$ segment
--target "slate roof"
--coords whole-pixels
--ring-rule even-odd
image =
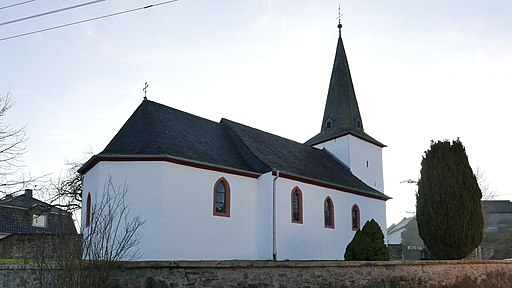
[[[353,84],[346,54],[341,36],[340,30],[329,86],[320,133],[305,142],[309,145],[314,145],[349,134],[353,135],[381,147],[386,146],[364,132],[364,128]],[[327,120],[331,120],[331,127],[327,127]]]
[[[171,157],[232,168],[247,171],[253,171],[237,152],[222,126],[215,122],[148,100],[144,100],[98,157],[126,156]]]
[[[25,194],[17,196],[6,196],[0,200],[0,233],[35,233],[58,234],[76,234],[76,230],[71,215],[63,210],[59,209]],[[33,214],[40,214],[47,215],[47,227],[36,227],[32,226]]]
[[[332,156],[325,151],[275,135],[241,124],[223,118],[220,123],[228,125],[252,153],[268,167],[285,173],[336,185],[338,187],[365,193],[380,197],[388,197],[377,190],[370,187],[352,174],[348,168],[339,162]]]
[[[370,187],[356,177],[345,167],[325,151],[246,126],[223,118],[220,123],[215,122],[145,99],[112,140],[102,152],[94,156],[80,168],[79,173],[85,173],[99,161],[116,157],[134,158],[169,157],[197,163],[208,164],[258,175],[274,170],[285,172],[290,175],[325,183],[347,190],[372,197],[386,200],[390,198]]]

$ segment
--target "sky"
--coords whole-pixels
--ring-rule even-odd
[[[81,160],[87,151],[100,152],[142,101],[144,83],[148,81],[147,97],[152,100],[215,121],[225,118],[303,143],[319,132],[338,36],[337,21],[339,1],[273,0],[238,1],[234,0],[180,0],[172,3],[36,34],[0,41],[0,95],[10,93],[15,103],[4,120],[11,127],[26,126],[28,152],[24,156],[24,172],[33,175],[51,174],[55,177],[62,173],[66,161]],[[370,135],[388,146],[383,151],[385,193],[394,199],[387,201],[387,226],[415,212],[415,185],[400,183],[407,179],[418,180],[422,156],[433,140],[461,138],[473,169],[480,168],[497,199],[512,200],[512,191],[507,185],[512,158],[509,147],[512,139],[507,127],[512,121],[510,100],[512,88],[512,3],[508,0],[389,0],[346,0],[341,3],[342,34],[365,130]],[[4,22],[92,1],[38,0],[8,8],[3,7],[23,2],[19,0],[3,0],[0,4],[0,39],[46,28],[160,3],[159,0],[106,0],[66,11],[8,24]]]

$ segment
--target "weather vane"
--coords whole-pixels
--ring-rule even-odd
[[[341,28],[342,27],[341,20],[341,16],[342,18],[343,14],[341,14],[341,8],[339,3],[338,8],[338,17],[335,19],[338,19],[338,29],[340,29],[340,34],[341,32]]]
[[[147,100],[147,95],[146,97],[147,89],[149,86],[147,82],[146,81],[143,89],[144,93],[144,100]]]

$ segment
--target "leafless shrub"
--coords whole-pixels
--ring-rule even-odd
[[[130,212],[130,206],[125,200],[128,190],[126,184],[115,187],[110,177],[105,183],[103,193],[99,200],[91,205],[89,226],[82,225],[81,244],[76,252],[76,248],[59,253],[57,259],[48,259],[43,257],[38,260],[38,276],[41,287],[70,287],[85,288],[93,287],[97,288],[109,287],[109,277],[111,272],[120,260],[133,260],[140,257],[138,246],[142,236],[137,232],[144,222],[139,216],[131,217]]]

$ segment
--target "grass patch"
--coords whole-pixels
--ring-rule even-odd
[[[34,261],[22,259],[0,259],[0,265],[9,265],[24,264],[36,262]]]

